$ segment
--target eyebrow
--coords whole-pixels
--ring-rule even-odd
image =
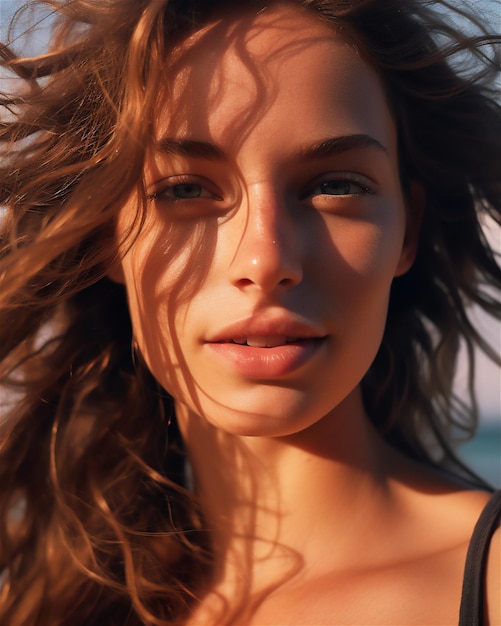
[[[353,134],[324,139],[299,151],[299,159],[312,160],[330,157],[355,149],[374,148],[386,154],[388,153],[387,148],[371,135],[361,134]],[[224,151],[213,143],[188,139],[181,139],[166,137],[159,140],[156,145],[156,151],[181,156],[204,159],[214,161],[226,161],[227,157]]]
[[[353,134],[325,139],[302,150],[300,156],[306,160],[314,160],[333,156],[350,150],[368,148],[374,148],[386,154],[388,153],[387,148],[376,139],[370,135],[362,134]]]
[[[186,139],[179,139],[167,137],[159,140],[156,146],[156,150],[164,153],[195,158],[201,158],[214,161],[223,161],[227,159],[224,151],[212,143]]]

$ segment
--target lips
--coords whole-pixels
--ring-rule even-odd
[[[206,340],[208,343],[231,342],[240,344],[247,343],[249,339],[257,342],[263,347],[263,343],[269,341],[280,345],[301,339],[318,338],[323,337],[327,334],[321,328],[298,315],[283,312],[269,313],[256,315],[238,320],[208,335]]]
[[[278,378],[288,375],[307,364],[321,349],[328,338],[321,329],[297,316],[296,315],[256,316],[238,321],[217,332],[206,342],[206,346],[218,360],[219,364],[245,377],[265,379]]]

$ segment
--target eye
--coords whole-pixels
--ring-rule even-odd
[[[186,176],[171,176],[154,185],[159,188],[148,194],[148,199],[152,200],[161,201],[176,202],[202,199],[222,200],[220,193],[216,186],[208,180],[202,177]]]
[[[339,175],[334,178],[330,178],[311,185],[302,198],[318,196],[351,196],[375,193],[366,182],[353,175]]]
[[[203,197],[209,195],[205,189],[199,184],[195,183],[186,183],[182,184],[177,184],[170,187],[169,190],[172,195],[174,199],[190,199]]]

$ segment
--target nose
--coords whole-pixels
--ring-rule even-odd
[[[278,193],[266,185],[256,184],[249,188],[245,199],[240,208],[240,218],[243,225],[240,229],[240,236],[235,253],[230,265],[230,282],[240,289],[261,291],[264,295],[279,291],[285,291],[299,284],[303,277],[301,236],[299,227],[287,207],[285,199],[279,197]]]

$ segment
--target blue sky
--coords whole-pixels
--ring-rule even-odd
[[[478,366],[476,380],[476,386],[479,398],[479,402],[483,419],[491,421],[501,421],[501,369],[493,364],[482,354],[478,354]],[[474,317],[477,324],[491,344],[501,353],[501,324],[494,321],[484,314],[476,313]],[[495,6],[492,0],[476,0],[469,3],[480,13],[488,12],[491,23],[496,21],[498,32],[501,25],[501,14],[500,5]],[[10,18],[17,8],[23,3],[19,0],[0,0],[0,37],[3,39]],[[487,228],[489,239],[501,254],[501,229],[490,224]],[[465,367],[463,359],[458,366],[457,387],[460,392],[465,385]]]

